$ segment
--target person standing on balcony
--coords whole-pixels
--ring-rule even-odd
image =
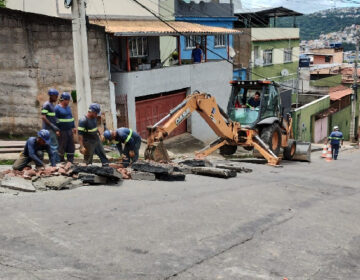
[[[196,42],[195,49],[192,50],[192,62],[195,63],[201,63],[203,59],[203,52],[200,47],[200,45],[201,44],[197,43]]]

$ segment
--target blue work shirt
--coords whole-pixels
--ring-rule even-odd
[[[340,144],[340,141],[344,139],[342,132],[338,131],[333,131],[328,138],[330,140],[331,140],[330,144],[332,145],[336,145]]]
[[[118,147],[119,149],[119,144],[121,147],[121,143],[124,143],[126,145],[128,145],[129,150],[134,150],[135,148],[135,144],[141,141],[141,137],[134,131],[127,128],[121,127],[123,128],[118,128],[116,131],[116,135],[115,140],[119,142]]]
[[[65,130],[69,130],[75,128],[74,120],[70,106],[63,107],[60,105],[56,105],[55,110],[56,117],[58,122],[57,124],[60,130],[64,131]]]
[[[97,135],[98,135],[97,120],[96,118],[92,119],[90,119],[85,116],[79,120],[78,129],[79,136],[80,135],[82,135],[86,137],[88,136],[93,137]]]
[[[48,153],[50,161],[52,166],[56,166],[55,159],[52,155],[52,153],[49,145],[46,145],[42,146],[37,144],[37,137],[30,137],[26,142],[24,150],[24,155],[31,158],[36,164],[37,166],[41,166],[45,164],[41,160],[37,155],[37,151],[42,150],[40,151],[44,151],[44,150]]]
[[[260,106],[260,99],[256,101],[254,97],[251,97],[248,101],[248,103],[247,104],[251,106],[249,107],[253,107],[255,108],[259,106]]]
[[[41,113],[46,116],[46,117],[53,125],[54,126],[49,126],[48,124],[43,121],[42,129],[53,130],[58,130],[57,125],[57,120],[55,114],[55,106],[49,101],[48,101],[43,104]]]
[[[192,50],[192,54],[193,62],[195,63],[199,63],[201,62],[202,50],[200,48],[196,48]]]

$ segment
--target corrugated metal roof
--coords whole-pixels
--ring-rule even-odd
[[[219,27],[215,27],[197,24],[188,22],[176,21],[168,21],[169,26],[163,22],[159,21],[152,21],[138,20],[134,21],[126,20],[92,20],[91,23],[105,27],[106,32],[112,33],[116,36],[168,36],[179,35],[179,33],[186,35],[204,35],[227,34],[240,34],[241,32],[237,30]]]

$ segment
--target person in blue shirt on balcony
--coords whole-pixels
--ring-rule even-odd
[[[106,130],[103,135],[106,140],[110,141],[114,140],[117,141],[117,147],[120,154],[125,156],[123,163],[124,167],[130,166],[130,162],[132,163],[137,161],[139,157],[139,151],[141,144],[141,136],[131,129],[122,127],[113,131],[109,130]],[[125,144],[123,149],[122,144]]]
[[[201,44],[197,43],[196,42],[195,49],[192,50],[192,62],[195,63],[201,63],[203,59],[203,52],[200,47],[200,45]]]
[[[70,94],[67,92],[63,92],[60,97],[60,104],[56,105],[55,112],[57,120],[57,124],[60,130],[59,141],[59,150],[58,150],[61,162],[65,162],[65,152],[67,157],[67,161],[73,163],[74,159],[75,146],[74,141],[74,135],[76,132],[73,115],[71,109],[69,105],[70,101]]]

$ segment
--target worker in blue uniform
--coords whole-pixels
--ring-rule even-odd
[[[60,130],[59,141],[59,148],[58,152],[60,157],[60,162],[65,162],[65,154],[66,152],[67,161],[73,163],[74,159],[75,146],[74,141],[74,134],[76,134],[76,130],[74,120],[71,109],[69,105],[71,98],[69,92],[63,92],[60,96],[60,104],[56,105],[55,110],[57,121],[58,126]]]
[[[47,129],[50,133],[50,147],[56,162],[60,161],[58,154],[58,142],[57,137],[59,134],[59,128],[57,127],[57,123],[55,113],[55,105],[57,101],[59,93],[56,89],[52,88],[48,90],[49,100],[43,104],[41,112],[42,116],[42,129]]]
[[[334,126],[333,130],[328,138],[328,139],[326,143],[330,140],[331,149],[332,153],[332,158],[335,160],[337,160],[340,146],[340,141],[342,146],[343,145],[344,137],[343,138],[343,133],[339,131],[339,127],[338,126]]]
[[[84,156],[84,160],[87,165],[92,164],[93,158],[94,153],[99,157],[101,162],[103,166],[108,166],[109,162],[107,158],[99,136],[99,132],[97,126],[97,116],[101,114],[100,105],[96,103],[92,103],[89,107],[87,114],[79,120],[78,129],[79,141],[80,147],[80,151]]]
[[[132,163],[137,161],[139,157],[139,151],[141,144],[141,137],[136,132],[128,128],[122,127],[112,131],[107,129],[104,133],[104,138],[110,141],[115,140],[117,143],[117,147],[119,151],[120,155],[124,155],[125,157],[122,164],[126,167]],[[124,143],[124,149],[122,146]]]
[[[43,161],[44,153],[43,151],[46,151],[48,153],[51,164],[52,167],[56,165],[55,159],[51,150],[50,145],[51,138],[50,137],[50,131],[43,129],[37,133],[37,137],[31,137],[27,140],[23,151],[13,165],[13,170],[21,170],[26,167],[29,163],[34,162],[37,168],[44,167],[45,165]]]
[[[250,98],[249,99],[246,105],[250,108],[253,109],[254,109],[260,106],[260,93],[258,92],[256,92],[254,96]]]

